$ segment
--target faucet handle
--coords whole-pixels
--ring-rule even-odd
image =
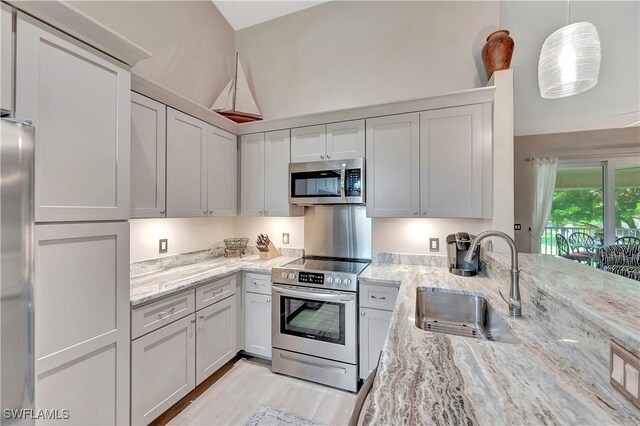
[[[520,316],[521,308],[521,302],[513,300],[509,301],[508,301],[500,290],[498,290],[498,292],[502,298],[507,304],[509,308],[510,315],[515,316]]]

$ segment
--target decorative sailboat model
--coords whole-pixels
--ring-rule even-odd
[[[254,100],[245,75],[240,62],[238,53],[236,53],[235,75],[229,82],[215,101],[211,107],[212,110],[238,123],[250,122],[251,121],[262,120],[262,116]]]

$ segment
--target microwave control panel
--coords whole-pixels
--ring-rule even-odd
[[[362,169],[346,169],[346,197],[360,197],[362,194],[362,176],[361,178]]]

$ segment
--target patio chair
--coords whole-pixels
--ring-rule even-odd
[[[640,238],[629,236],[624,236],[626,237],[621,237],[616,239],[615,241],[615,245],[630,245],[628,246],[636,245],[640,245]]]
[[[600,269],[610,272],[636,280],[640,281],[640,244],[628,245],[621,245],[615,244],[602,247],[599,251],[599,257]]]
[[[566,238],[561,234],[556,234],[556,242],[559,256],[572,260],[580,262],[588,263],[591,259],[591,255],[584,253],[576,252],[572,251],[568,242]]]

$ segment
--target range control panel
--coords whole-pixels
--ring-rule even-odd
[[[295,285],[332,289],[347,291],[357,291],[357,276],[354,274],[319,271],[300,270],[285,268],[272,268],[271,282],[275,283]]]

